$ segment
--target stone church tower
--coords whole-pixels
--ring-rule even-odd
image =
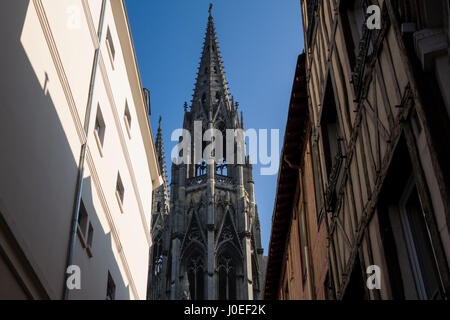
[[[161,124],[162,120],[160,116],[155,145],[163,183],[160,187],[153,192],[151,236],[152,234],[152,245],[150,253],[150,259],[147,296],[148,300],[163,300],[167,299],[166,288],[167,282],[163,270],[167,270],[167,257],[170,243],[169,222],[170,202],[164,150],[163,145]]]
[[[262,298],[263,284],[263,267],[259,220],[254,194],[254,183],[252,179],[252,166],[247,155],[242,164],[229,164],[224,160],[217,163],[207,163],[191,152],[192,164],[172,164],[170,206],[167,202],[167,186],[163,187],[155,193],[153,218],[153,245],[151,254],[149,284],[149,299],[233,300],[237,299],[250,300]],[[222,131],[225,138],[226,129],[244,129],[242,112],[239,120],[238,105],[230,96],[211,13],[211,5],[201,61],[190,109],[186,103],[183,127],[193,135],[195,123],[200,125],[202,132],[213,128]],[[165,159],[159,128],[156,145],[160,161]],[[165,164],[160,162],[163,172],[165,172]]]

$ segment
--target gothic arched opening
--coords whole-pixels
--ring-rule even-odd
[[[202,256],[195,256],[188,259],[187,272],[189,284],[189,288],[190,296],[192,300],[204,300],[204,264]]]
[[[224,254],[219,257],[217,266],[219,279],[218,284],[218,288],[219,300],[237,300],[237,292],[236,269],[236,264],[231,256],[226,254]]]
[[[162,271],[163,258],[162,249],[162,240],[160,236],[154,243],[152,249],[152,272],[154,276],[158,276]]]

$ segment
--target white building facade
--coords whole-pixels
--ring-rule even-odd
[[[124,1],[120,0],[21,0],[0,2],[1,21],[0,84],[0,281],[0,299],[146,299],[150,236],[152,192],[161,182],[149,120],[149,96],[142,87]],[[66,286],[67,268],[72,265],[80,271],[79,283],[72,277],[69,282],[76,287],[69,291]]]

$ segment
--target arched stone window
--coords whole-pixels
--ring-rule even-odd
[[[163,261],[162,248],[162,240],[160,237],[153,243],[152,262],[153,266],[152,267],[153,274],[156,276],[160,274],[162,270]]]
[[[190,295],[192,300],[204,300],[204,265],[203,260],[201,256],[194,256],[188,260],[187,270],[189,285]]]
[[[228,168],[227,163],[225,158],[223,158],[219,160],[216,166],[216,174],[218,174],[226,176],[228,175]]]
[[[157,258],[155,268],[155,274],[158,275],[162,272],[163,260],[163,256],[161,255]]]
[[[236,266],[231,257],[225,254],[219,257],[218,263],[219,283],[218,281],[219,297],[220,300],[236,300],[237,296],[236,287]]]
[[[200,162],[195,165],[195,176],[199,176],[207,174],[206,173],[207,165],[205,160],[203,158]]]
[[[205,104],[206,102],[206,93],[203,93],[202,98],[202,104]]]

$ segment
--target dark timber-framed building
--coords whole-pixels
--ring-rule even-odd
[[[320,160],[320,186],[323,191],[323,207],[318,212],[318,219],[327,219],[329,243],[330,285],[336,299],[448,299],[450,295],[450,232],[450,149],[447,144],[450,139],[449,2],[444,0],[426,1],[398,0],[301,0],[307,60],[307,74],[309,101],[313,124],[313,134]],[[369,290],[366,285],[367,267],[378,265],[381,271],[381,290]],[[381,29],[369,30],[366,24],[367,8],[371,5],[378,5],[381,10]]]

